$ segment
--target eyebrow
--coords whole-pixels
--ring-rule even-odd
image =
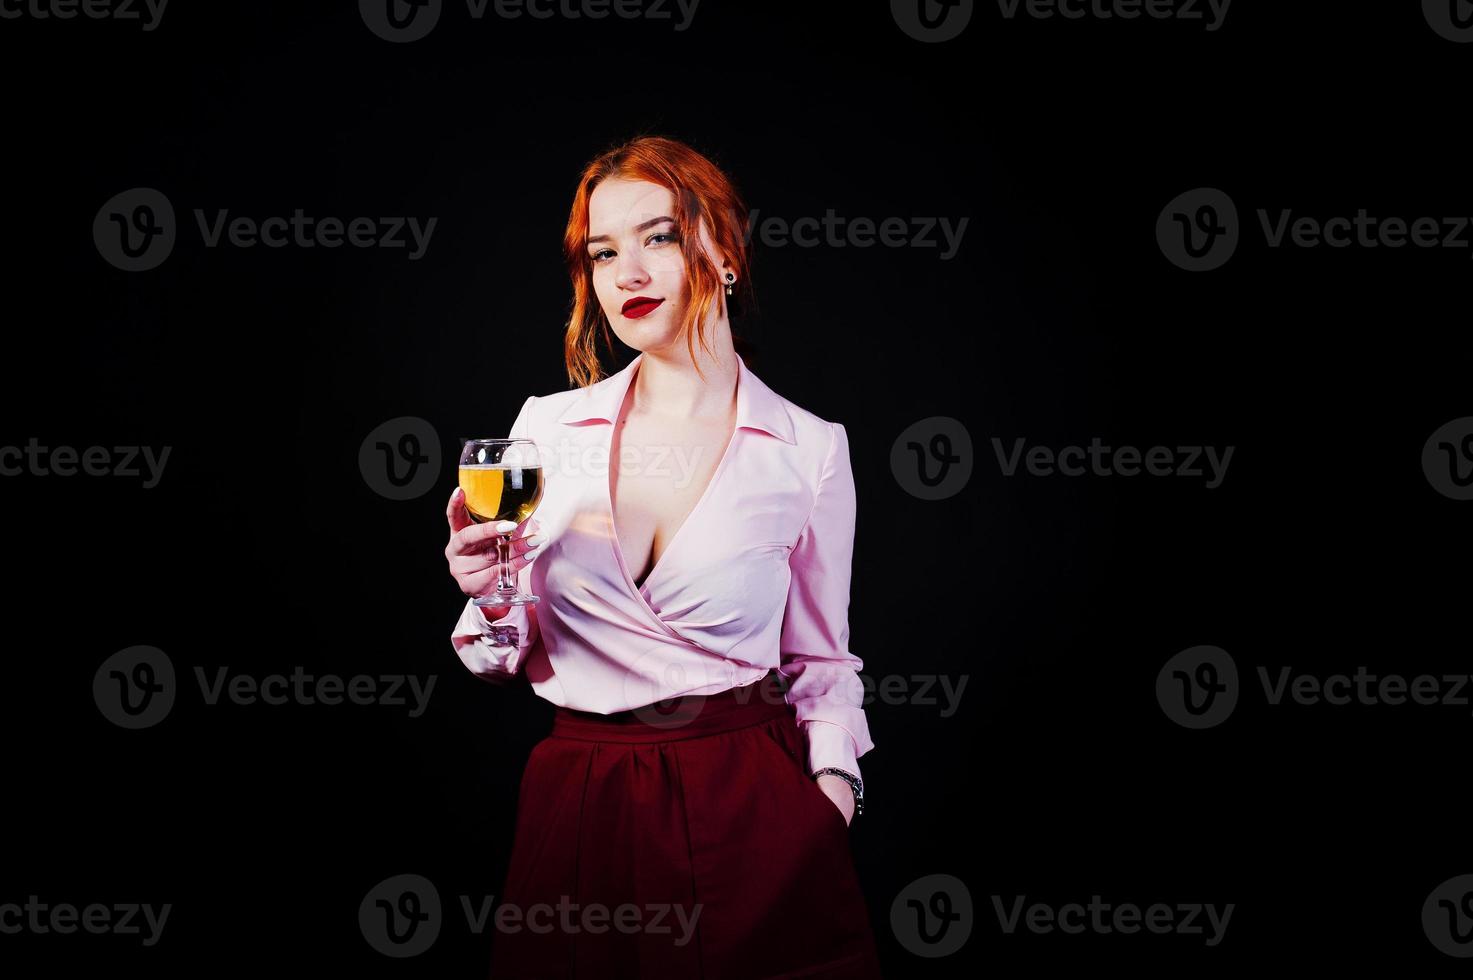
[[[634,227],[636,232],[642,231],[650,227],[663,222],[673,222],[674,218],[667,216],[661,216],[644,222]],[[603,241],[611,241],[610,236],[605,235],[591,236],[586,240],[588,244]]]

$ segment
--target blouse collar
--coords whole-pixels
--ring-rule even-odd
[[[739,374],[736,395],[736,428],[748,427],[762,430],[790,444],[796,444],[792,422],[781,398],[755,375],[738,354]],[[581,389],[581,394],[557,418],[560,423],[571,424],[595,419],[612,423],[622,403],[628,387],[643,356],[641,351],[626,367],[612,375]]]

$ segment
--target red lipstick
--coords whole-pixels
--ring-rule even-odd
[[[625,318],[633,319],[642,317],[652,311],[664,302],[664,300],[641,296],[630,299],[623,305],[622,312]]]

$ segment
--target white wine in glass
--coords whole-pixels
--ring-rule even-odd
[[[463,491],[468,515],[477,523],[508,521],[521,525],[534,513],[542,497],[544,484],[544,469],[541,452],[533,441],[525,439],[471,439],[463,445],[459,465],[459,485]],[[499,570],[497,589],[472,601],[477,607],[534,604],[540,597],[520,592],[510,571],[510,535],[502,534],[497,539]]]

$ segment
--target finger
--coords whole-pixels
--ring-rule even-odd
[[[467,594],[480,594],[471,590],[475,589],[483,590],[495,585],[497,564],[488,563],[475,556],[459,556],[449,560],[449,571]]]
[[[499,522],[475,523],[454,532],[447,548],[447,554],[473,554],[491,548],[494,554],[495,541],[504,534],[515,530],[515,525],[509,521]]]
[[[536,546],[529,547],[526,543],[527,539],[518,539],[512,543],[508,551],[509,557],[514,571],[519,570],[542,553],[544,546],[540,543]],[[492,563],[500,561],[494,544],[486,553]]]
[[[457,486],[452,492],[447,507],[446,516],[452,534],[456,533],[473,523],[463,502],[464,494],[463,489]]]
[[[529,526],[523,536],[512,538],[510,544],[510,553],[516,556],[530,554],[534,556],[542,551],[545,546],[545,538],[536,527]]]
[[[459,555],[450,557],[448,563],[450,572],[463,586],[473,580],[477,582],[483,577],[494,585],[494,571],[499,565],[498,558],[493,554],[489,556],[483,555]],[[532,562],[536,557],[536,551],[532,553],[514,556],[509,563],[510,572],[515,575]]]
[[[494,534],[473,536],[474,529],[467,529],[454,536],[446,550],[446,557],[453,562],[458,558],[470,559],[474,565],[494,564],[500,561],[499,547],[501,536]],[[508,557],[514,559],[530,556],[534,558],[545,549],[545,538],[540,534],[510,539],[507,549]]]

